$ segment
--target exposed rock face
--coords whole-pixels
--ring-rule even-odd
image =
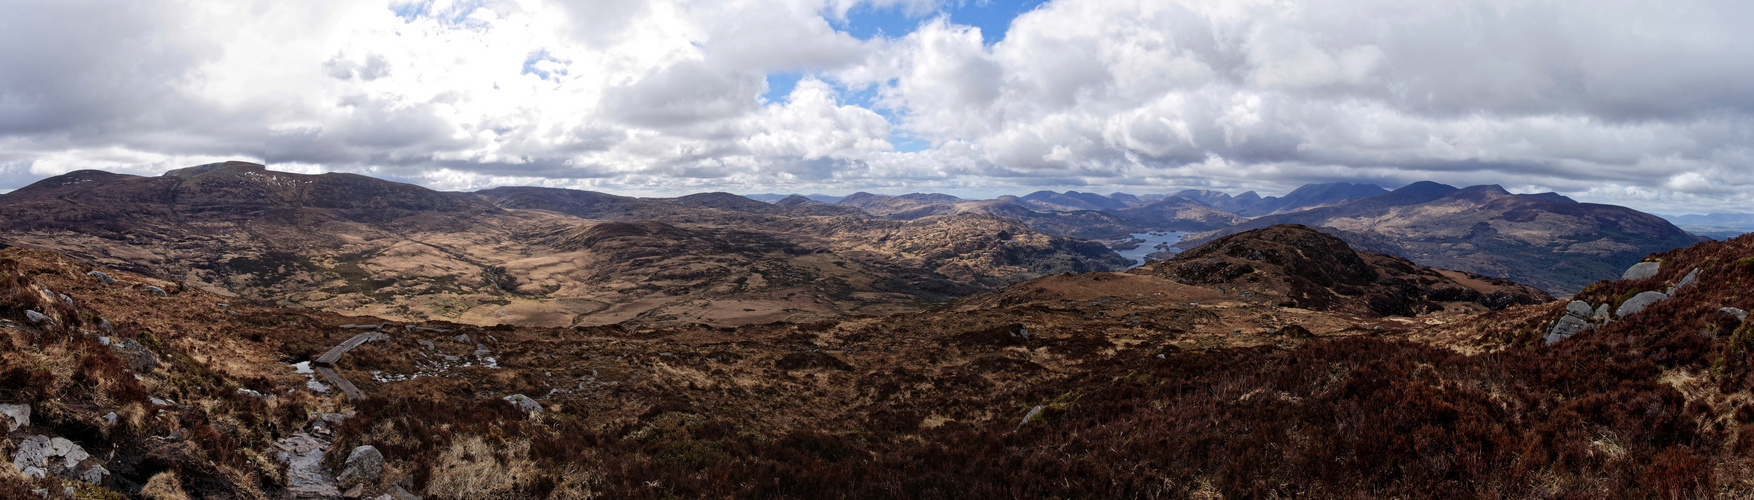
[[[501,398],[511,403],[520,410],[529,413],[538,413],[543,411],[543,407],[538,402],[531,398],[522,394],[515,394]]]
[[[1587,302],[1573,300],[1567,304],[1566,311],[1549,330],[1544,339],[1547,344],[1551,345],[1583,331],[1593,328],[1597,325],[1593,322],[1596,316],[1596,309],[1591,307]]]
[[[127,364],[130,369],[139,372],[148,372],[156,368],[158,364],[157,356],[143,345],[133,339],[115,339],[109,345],[110,349]]]
[[[34,310],[26,310],[26,319],[33,323],[42,323],[46,322],[53,323],[51,318],[41,313]]]
[[[1657,275],[1661,267],[1661,262],[1640,262],[1627,269],[1621,276],[1621,280],[1640,280],[1649,278]]]
[[[104,284],[114,284],[115,280],[110,276],[103,272],[94,270],[87,273],[88,276],[94,277]]]
[[[1615,313],[1617,317],[1623,317],[1640,312],[1652,305],[1670,298],[1669,294],[1663,292],[1647,291],[1638,294],[1627,300],[1619,307]]]
[[[355,448],[349,455],[344,464],[343,469],[336,477],[337,483],[341,486],[350,488],[361,483],[375,480],[382,472],[384,464],[384,457],[375,447],[368,445]]]
[[[287,464],[286,474],[288,492],[296,496],[305,495],[332,498],[341,495],[333,479],[322,467],[323,458],[327,447],[327,443],[303,433],[298,433],[288,438],[282,439],[276,444],[278,461]]]
[[[149,292],[161,297],[165,297],[168,296],[167,292],[161,288],[154,286],[147,286],[143,288]]]
[[[7,420],[8,428],[8,432],[15,431],[22,427],[30,426],[32,409],[30,405],[26,404],[0,404],[0,416],[4,416]]]
[[[41,435],[34,435],[26,438],[19,443],[13,455],[13,465],[21,474],[31,477],[44,477],[48,474],[65,472],[70,473],[90,456],[83,448],[67,439],[58,437],[52,438]]]
[[[1399,257],[1354,251],[1342,240],[1301,225],[1281,225],[1227,236],[1165,260],[1143,266],[1130,272],[1170,278],[1180,283],[1282,298],[1282,305],[1321,310],[1344,310],[1370,315],[1413,315],[1468,303],[1483,310],[1550,301],[1552,296],[1528,286],[1472,274],[1421,267]]]

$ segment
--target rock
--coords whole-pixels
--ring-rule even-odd
[[[54,321],[50,317],[34,310],[26,310],[26,319],[33,323],[40,323],[47,322],[53,325]]]
[[[138,372],[149,372],[156,368],[158,363],[155,355],[143,345],[132,339],[114,339],[109,347],[120,358],[124,361],[131,370]]]
[[[64,438],[51,438],[41,435],[29,436],[19,443],[13,457],[13,464],[16,469],[29,475],[29,470],[33,468],[47,471],[57,465],[64,469],[72,470],[82,461],[90,457],[80,446]]]
[[[144,289],[149,292],[161,297],[167,297],[168,295],[166,291],[158,287],[154,286],[145,286]]]
[[[89,457],[89,454],[83,450],[80,446],[64,438],[54,438],[50,440],[50,446],[53,456],[62,457],[64,460],[64,465],[66,469],[73,469],[82,461]]]
[[[38,467],[28,467],[20,470],[21,475],[27,478],[41,479],[47,477],[47,471]],[[38,495],[46,497],[47,495],[47,489],[35,490]]]
[[[501,398],[511,403],[520,410],[529,413],[539,413],[543,411],[543,407],[536,401],[522,394],[514,394]]]
[[[404,486],[398,484],[393,487],[392,494],[387,496],[393,495],[391,500],[422,500],[421,497],[415,495],[407,491]]]
[[[299,433],[281,440],[276,443],[278,461],[287,464],[286,476],[288,492],[293,493],[295,497],[307,495],[325,498],[332,498],[340,494],[332,479],[322,467],[323,460],[327,443],[316,439],[304,433]]]
[[[96,278],[103,284],[114,284],[115,280],[107,274],[100,271],[93,270],[85,274]]]
[[[1586,302],[1574,300],[1567,304],[1566,314],[1580,318],[1588,318],[1593,315],[1594,309]]]
[[[117,414],[113,412],[110,412],[100,417],[104,420],[110,425],[114,425],[117,424],[119,418]]]
[[[57,294],[49,289],[41,289],[40,292],[46,300],[52,301],[57,299]]]
[[[1641,262],[1634,265],[1623,273],[1622,280],[1640,280],[1649,278],[1654,276],[1660,271],[1661,262]]]
[[[1647,291],[1635,296],[1623,303],[1615,313],[1617,317],[1624,317],[1641,311],[1649,306],[1669,298],[1667,294],[1661,292]]]
[[[478,358],[490,356],[492,352],[486,348],[486,346],[479,344],[476,345],[477,349],[472,353]]]
[[[4,416],[7,420],[8,428],[9,433],[30,425],[32,409],[30,405],[26,404],[0,404],[0,416]]]
[[[1591,319],[1598,321],[1604,321],[1610,318],[1611,314],[1610,305],[1607,303],[1603,303],[1597,307],[1592,316]]]
[[[1592,327],[1593,325],[1584,320],[1568,314],[1563,316],[1557,321],[1544,338],[1546,344],[1551,345]]]
[[[460,360],[460,357],[452,355],[447,355],[443,357],[448,361],[455,362]]]
[[[59,294],[59,298],[69,307],[75,307],[73,300],[68,296],[64,294]]]
[[[113,325],[106,319],[101,319],[100,317],[99,327],[105,330],[106,332],[113,333],[114,331]]]
[[[1697,282],[1697,278],[1701,269],[1695,268],[1682,278],[1682,280],[1676,285],[1677,289],[1684,288]]]
[[[460,334],[452,338],[453,341],[462,344],[471,344],[473,343],[470,337],[466,334]]]
[[[435,350],[437,345],[430,341],[423,340],[419,342],[423,349],[428,350]]]
[[[376,479],[382,472],[384,464],[384,457],[374,446],[366,445],[355,448],[345,461],[342,472],[335,477],[338,484],[349,487]]]
[[[1745,321],[1748,313],[1741,309],[1733,307],[1724,307],[1719,309],[1719,313],[1735,316],[1738,320]]]
[[[101,484],[105,476],[111,475],[109,471],[100,465],[95,465],[80,476],[81,481],[91,484]]]
[[[360,484],[354,486],[341,495],[345,498],[354,499],[361,498],[364,494],[364,484]]]

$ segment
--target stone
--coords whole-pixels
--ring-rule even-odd
[[[53,325],[54,321],[50,317],[34,310],[26,310],[26,319],[33,323],[40,323],[47,322]]]
[[[101,417],[109,424],[113,426],[117,424],[119,418],[117,414],[113,412],[110,412]]]
[[[41,289],[40,292],[46,300],[52,301],[57,299],[57,294],[49,289]]]
[[[148,349],[137,341],[123,338],[124,339],[113,339],[109,347],[131,370],[138,372],[151,372],[158,364],[156,356]]]
[[[511,403],[520,410],[529,413],[539,413],[543,411],[543,407],[536,401],[522,394],[514,394],[501,398]]]
[[[1738,320],[1745,321],[1748,313],[1741,309],[1733,307],[1724,307],[1719,309],[1719,313],[1726,314],[1736,317]]]
[[[356,499],[362,497],[364,494],[364,484],[359,484],[354,486],[342,494],[343,498],[352,499]]]
[[[115,280],[110,276],[103,272],[94,270],[87,273],[86,274],[95,278],[102,284],[114,284]]]
[[[1551,345],[1592,327],[1593,325],[1584,320],[1569,314],[1560,317],[1544,338],[1546,344]]]
[[[460,360],[460,357],[452,355],[447,355],[443,357],[448,361],[455,362]]]
[[[1641,280],[1653,277],[1660,271],[1661,262],[1641,262],[1631,267],[1623,273],[1622,280]]]
[[[1624,302],[1615,313],[1617,317],[1623,317],[1640,312],[1651,305],[1658,303],[1669,298],[1664,292],[1647,291],[1638,294]]]
[[[1684,288],[1697,282],[1697,279],[1701,269],[1695,268],[1682,278],[1682,280],[1676,285],[1678,289]]]
[[[486,348],[486,346],[477,343],[477,348],[473,353],[473,355],[479,358],[486,357],[491,355],[491,351]]]
[[[109,471],[100,465],[95,465],[80,476],[81,481],[91,484],[100,484],[106,476],[110,475]]]
[[[1603,303],[1596,308],[1591,318],[1597,321],[1603,321],[1609,319],[1611,315],[1610,305],[1607,303]]]
[[[2,415],[7,419],[8,431],[9,433],[30,425],[32,410],[31,406],[27,404],[0,404],[0,415]]]
[[[430,341],[422,340],[418,342],[424,350],[436,350],[436,344]]]
[[[167,297],[168,293],[164,290],[158,287],[154,286],[145,286],[144,289],[149,292],[161,297]]]
[[[28,467],[21,470],[21,475],[27,478],[39,479],[47,477],[47,471],[39,467]],[[47,497],[47,489],[35,490],[41,496]]]
[[[89,457],[89,454],[83,450],[80,446],[64,438],[57,437],[50,440],[50,447],[52,455],[63,459],[65,469],[73,469],[82,461]]]
[[[324,498],[332,498],[340,495],[333,480],[322,467],[327,444],[304,433],[298,433],[275,443],[277,461],[287,464],[286,476],[287,482],[287,489],[296,499],[302,495]]]
[[[114,328],[111,322],[106,319],[101,319],[100,317],[99,327],[110,333],[114,333]]]
[[[1580,318],[1588,318],[1593,315],[1594,309],[1586,302],[1575,300],[1567,304],[1566,314]]]
[[[76,307],[74,303],[72,298],[64,294],[60,294],[59,297],[69,308]]]
[[[336,476],[336,481],[340,485],[349,487],[376,479],[382,472],[385,460],[383,456],[374,446],[366,445],[355,448],[350,454],[344,463],[342,472]]]
[[[452,338],[453,341],[458,343],[465,344],[471,344],[473,343],[470,337],[466,334],[460,334]]]
[[[403,485],[398,484],[393,487],[391,496],[393,495],[392,500],[422,500],[420,497],[409,492],[407,490]]]

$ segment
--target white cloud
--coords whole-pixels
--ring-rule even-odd
[[[258,158],[296,169],[368,172],[455,190],[514,183],[673,194],[685,190],[972,190],[981,195],[1041,187],[1113,188],[1145,193],[1191,187],[1280,192],[1311,181],[1494,183],[1555,189],[1584,199],[1672,211],[1744,210],[1754,194],[1754,67],[1754,4],[1727,1],[1551,0],[1416,2],[1384,0],[1057,0],[1019,16],[1003,39],[954,23],[957,2],[934,0],[401,0],[49,2],[0,0],[0,122],[0,182],[94,166],[146,174],[225,157]],[[838,30],[865,11],[891,9],[919,21],[916,29],[865,41]],[[775,75],[804,75],[783,99],[763,100]],[[928,143],[925,151],[897,152],[898,136]]]

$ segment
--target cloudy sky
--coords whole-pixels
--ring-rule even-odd
[[[1754,3],[1743,0],[1442,0],[1068,0],[1011,2],[971,0],[299,0],[0,0],[0,181],[2,191],[51,175],[86,168],[145,174],[223,159],[261,160],[277,170],[358,172],[454,191],[505,185],[550,185],[648,196],[704,191],[829,193],[938,191],[977,197],[1042,189],[1144,193],[1200,188],[1279,194],[1306,182],[1361,181],[1392,187],[1419,180],[1559,193],[1662,213],[1754,211],[1754,29]]]

